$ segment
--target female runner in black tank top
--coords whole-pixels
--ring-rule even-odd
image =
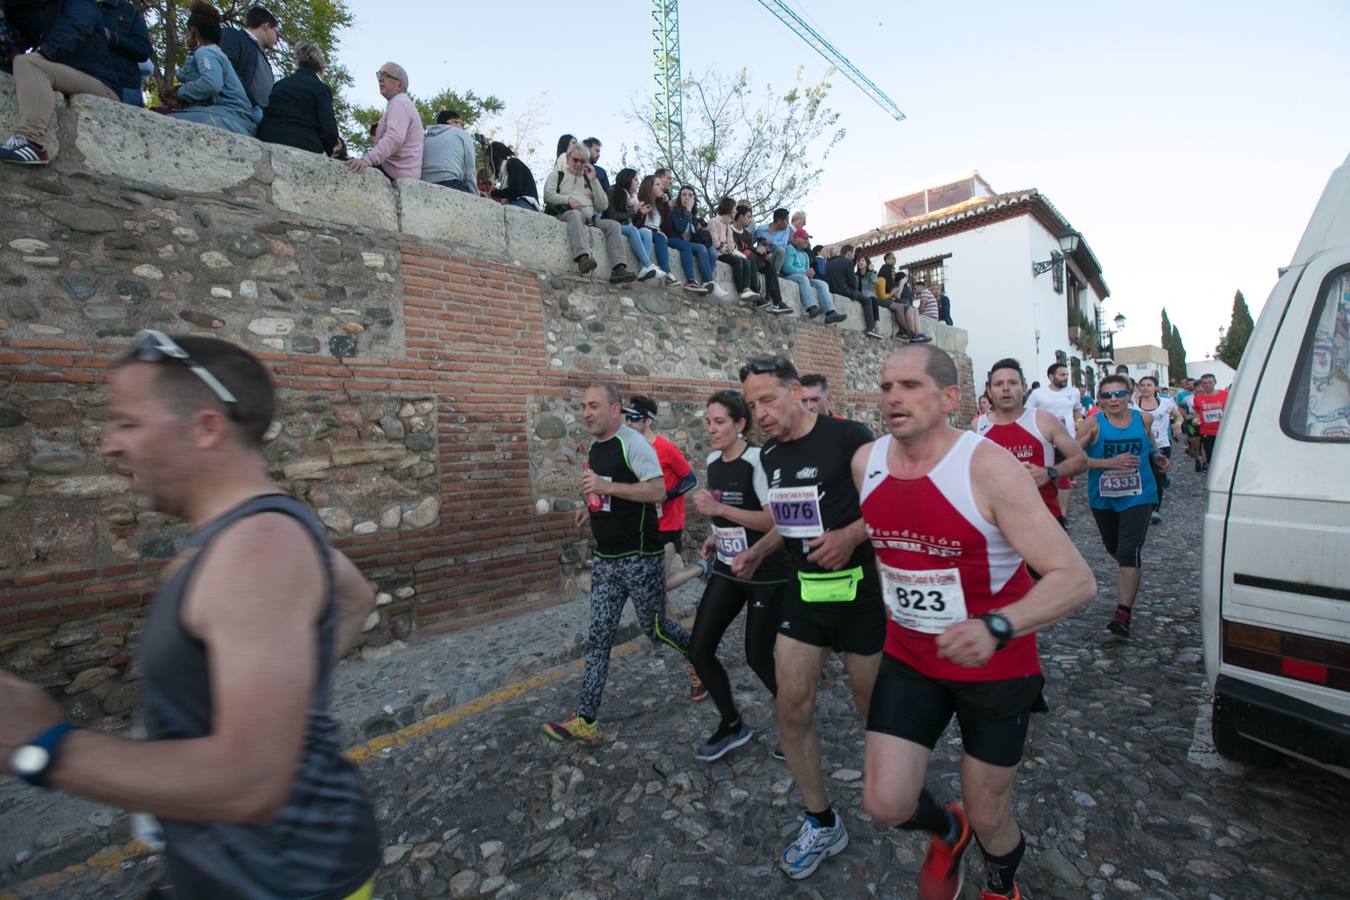
[[[715,655],[722,636],[746,604],[750,604],[745,627],[745,659],[771,694],[776,694],[773,653],[777,633],[779,605],[786,582],[784,563],[777,554],[765,561],[748,581],[732,576],[729,561],[755,543],[773,524],[767,505],[767,480],[759,458],[759,448],[749,444],[743,434],[749,425],[749,413],[739,392],[723,391],[710,397],[705,415],[712,452],[707,465],[707,488],[692,495],[695,510],[712,518],[713,533],[703,545],[700,554],[713,565],[713,573],[701,599],[691,638],[690,659],[721,714],[721,723],[709,740],[697,748],[697,757],[709,762],[748,742],[754,734],[742,720],[733,700],[727,673]]]

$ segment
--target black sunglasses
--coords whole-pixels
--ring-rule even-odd
[[[743,383],[751,374],[775,374],[778,378],[796,380],[798,376],[797,370],[791,361],[783,357],[770,357],[749,360],[739,371],[739,378]]]
[[[133,339],[132,355],[140,362],[159,362],[168,359],[176,360],[184,365],[205,383],[220,401],[224,404],[231,419],[239,421],[238,404],[234,394],[208,370],[192,357],[171,338],[159,331],[146,329],[138,332]]]
[[[1103,391],[1099,393],[1099,398],[1106,399],[1119,399],[1129,397],[1132,393],[1128,390],[1116,390],[1114,391]]]

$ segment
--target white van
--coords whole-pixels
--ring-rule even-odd
[[[1350,775],[1350,162],[1349,158],[1332,176],[1287,270],[1283,271],[1254,328],[1230,394],[1210,468],[1204,538],[1201,597],[1206,671],[1213,694],[1213,739],[1219,754],[1246,763],[1269,764],[1285,753]]]

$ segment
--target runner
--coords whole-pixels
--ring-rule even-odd
[[[995,363],[988,374],[985,396],[991,397],[992,408],[976,420],[975,432],[1008,450],[1025,468],[1032,478],[1046,507],[1058,521],[1063,519],[1058,500],[1057,483],[1063,478],[1070,478],[1087,469],[1086,456],[1061,422],[1045,410],[1023,408],[1021,401],[1025,391],[1025,378],[1016,359],[1006,358]],[[1056,465],[1056,451],[1063,460]]]
[[[1136,406],[1149,417],[1154,445],[1170,460],[1173,433],[1179,438],[1183,417],[1176,404],[1170,399],[1158,393],[1159,389],[1156,376],[1146,375],[1140,377],[1136,384]],[[1161,523],[1160,509],[1165,491],[1169,484],[1169,477],[1155,470],[1154,474],[1157,485],[1158,501],[1150,517],[1151,524]]]
[[[358,774],[342,756],[339,729],[328,715],[332,669],[374,607],[374,594],[354,565],[330,546],[315,515],[269,479],[261,444],[275,412],[274,386],[262,364],[248,352],[220,340],[141,331],[129,354],[113,364],[102,453],[131,474],[132,487],[162,513],[187,520],[195,527],[163,574],[145,626],[139,657],[142,674],[141,714],[148,740],[129,740],[63,722],[60,708],[38,688],[0,671],[0,753],[26,782],[154,815],[162,821],[171,894],[160,888],[150,895],[201,898],[370,898],[380,855],[375,819]]]
[[[709,570],[702,560],[691,566],[686,566],[682,557],[685,520],[685,495],[697,485],[697,477],[685,456],[672,442],[656,432],[654,423],[658,409],[656,401],[645,396],[635,394],[624,409],[625,419],[630,427],[642,434],[651,443],[661,465],[666,492],[664,501],[657,506],[659,536],[663,546],[667,593],[699,577],[706,577]],[[694,699],[704,699],[706,693]]]
[[[831,397],[827,377],[822,374],[805,374],[800,377],[803,405],[810,411],[819,415],[841,420],[845,417],[834,412],[831,407]]]
[[[993,443],[947,424],[960,401],[957,369],[948,354],[929,346],[908,346],[891,355],[881,370],[881,409],[890,433],[856,452],[851,468],[862,497],[862,510],[878,559],[889,614],[884,658],[877,679],[867,723],[863,809],[880,826],[928,832],[932,837],[918,876],[918,900],[953,900],[961,894],[962,860],[973,835],[984,855],[987,876],[983,899],[1020,898],[1015,876],[1026,842],[1012,813],[1012,790],[1032,712],[1045,709],[1035,633],[1069,616],[1096,593],[1091,571],[1047,510],[1018,461]],[[931,752],[955,713],[962,734],[961,801],[943,809],[924,785]],[[1044,573],[1033,585],[1022,559]]]
[[[1076,419],[1080,411],[1081,397],[1077,388],[1069,386],[1069,369],[1064,363],[1057,362],[1050,365],[1047,370],[1048,382],[1046,386],[1033,385],[1025,404],[1028,409],[1044,409],[1060,421],[1071,437],[1076,436]],[[1075,483],[1070,476],[1057,481],[1058,501],[1061,511],[1061,523],[1067,530],[1069,517],[1069,503]]]
[[[583,395],[582,416],[585,427],[594,437],[580,484],[587,505],[577,510],[574,522],[579,529],[589,520],[596,544],[592,568],[591,617],[581,695],[575,715],[564,721],[543,723],[541,731],[556,741],[574,741],[595,745],[599,743],[597,717],[607,676],[611,650],[624,605],[631,599],[639,625],[654,645],[667,644],[687,659],[690,639],[683,626],[665,616],[665,582],[655,506],[666,496],[660,463],[650,443],[641,434],[623,424],[621,394],[616,384],[593,384]]]
[[[853,452],[872,438],[860,424],[818,416],[803,407],[798,373],[790,359],[775,357],[752,360],[740,371],[746,400],[757,425],[768,437],[761,454],[775,529],[732,560],[731,571],[738,578],[749,579],[770,556],[785,546],[788,577],[775,647],[779,732],[786,761],[805,802],[805,818],[796,839],[785,849],[779,865],[791,879],[808,878],[826,857],[842,852],[849,840],[842,817],[829,803],[821,771],[820,745],[814,722],[816,690],[830,650],[843,653],[856,706],[865,719],[884,637],[884,612],[874,558],[858,508],[858,496],[848,468]]]
[[[780,553],[765,560],[748,580],[738,579],[729,568],[733,560],[774,527],[768,508],[768,484],[760,458],[760,449],[748,443],[744,433],[750,424],[748,410],[739,392],[721,390],[709,399],[705,415],[711,452],[707,462],[708,489],[695,492],[692,498],[697,512],[712,518],[713,531],[701,550],[713,566],[713,573],[700,601],[691,639],[691,658],[703,684],[711,694],[721,716],[719,727],[696,751],[697,758],[711,762],[749,741],[753,735],[734,704],[729,679],[716,654],[722,635],[748,603],[745,627],[745,659],[772,696],[777,694],[773,650],[786,575]]]
[[[1216,439],[1219,432],[1228,395],[1228,390],[1216,391],[1216,377],[1212,374],[1203,374],[1191,399],[1200,445],[1200,453],[1197,459],[1197,471],[1207,471]]]
[[[1087,420],[1077,439],[1087,452],[1089,473],[1089,503],[1105,548],[1118,561],[1117,610],[1107,629],[1121,638],[1130,637],[1133,607],[1141,580],[1142,551],[1150,522],[1150,514],[1158,498],[1154,469],[1166,474],[1169,459],[1156,450],[1146,414],[1129,406],[1131,392],[1128,377],[1110,374],[1101,380],[1097,396],[1101,410]]]

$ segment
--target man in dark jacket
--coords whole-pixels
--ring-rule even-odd
[[[332,89],[320,79],[326,66],[321,49],[311,43],[301,43],[294,46],[295,72],[275,84],[257,131],[257,138],[265,142],[285,145],[312,152],[336,156],[341,143],[334,111]]]
[[[229,27],[223,28],[219,46],[233,66],[255,109],[255,118],[261,120],[261,110],[267,107],[274,82],[274,74],[265,52],[274,49],[279,41],[279,21],[268,9],[254,5],[247,14],[244,29]]]
[[[824,277],[828,284],[831,293],[847,297],[859,303],[862,307],[866,336],[879,339],[881,335],[877,329],[877,299],[863,294],[856,270],[856,264],[853,258],[853,245],[845,244],[825,264]]]
[[[137,106],[143,105],[141,64],[149,60],[152,48],[147,26],[143,15],[136,5],[128,0],[98,0],[103,22],[102,26],[112,53],[112,58],[119,75],[118,91],[123,102]]]
[[[59,91],[68,95],[91,94],[118,102],[119,72],[103,28],[103,19],[96,0],[61,0],[58,14],[39,47],[34,51],[15,57],[13,66],[18,115],[15,134],[0,146],[0,162],[44,166],[50,159],[44,147],[53,107],[51,91]]]

